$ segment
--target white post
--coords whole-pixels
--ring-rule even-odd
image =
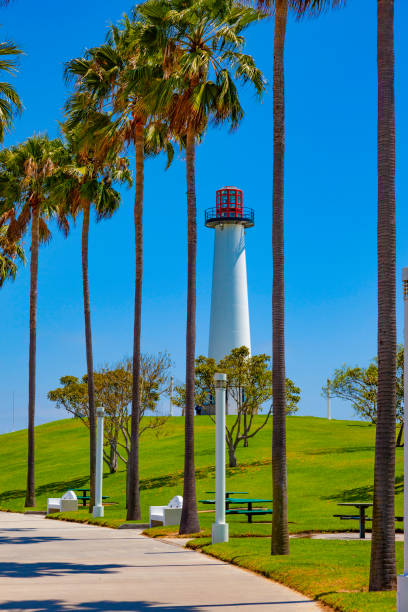
[[[328,390],[327,397],[327,404],[328,416],[328,420],[331,420],[331,406],[330,387],[330,381],[328,378],[327,385]]]
[[[169,392],[170,398],[170,417],[174,416],[173,415],[173,406],[172,402],[173,396],[173,376],[171,376],[170,383],[170,394]]]
[[[104,429],[104,407],[97,407],[96,411],[97,417],[97,437],[96,460],[95,494],[95,505],[93,508],[93,518],[104,517],[104,508],[102,504],[102,490],[103,468],[103,451]]]
[[[402,272],[404,307],[404,575],[398,576],[397,599],[397,608],[398,612],[406,612],[408,609],[408,518],[408,356],[408,269],[406,266]]]
[[[12,399],[12,432],[14,432],[15,426],[15,393],[13,390]]]
[[[226,412],[226,374],[220,373],[216,373],[214,377],[215,384],[216,404],[216,517],[216,521],[212,526],[212,543],[228,542],[228,525],[225,521],[225,438]]]

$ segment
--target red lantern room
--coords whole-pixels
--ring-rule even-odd
[[[223,223],[238,223],[251,228],[254,224],[254,212],[252,208],[243,207],[243,191],[233,186],[226,186],[216,191],[216,208],[207,209],[205,213],[205,225],[208,227],[213,227]]]
[[[228,186],[216,191],[216,204],[217,216],[222,217],[238,217],[242,216],[243,204],[243,191],[237,188]]]

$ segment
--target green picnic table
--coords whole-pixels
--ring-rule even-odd
[[[272,514],[274,510],[265,508],[253,508],[253,504],[260,503],[271,503],[274,501],[271,499],[253,498],[232,498],[226,496],[226,514],[236,514],[247,515],[248,523],[252,523],[252,517],[258,515]],[[247,509],[243,508],[230,508],[231,504],[247,504]],[[198,500],[204,504],[215,504],[217,500]]]
[[[86,502],[91,499],[89,495],[86,494],[91,492],[89,488],[75,488],[77,489],[73,489],[73,491],[78,492],[82,492],[81,496],[78,495],[77,498],[78,500],[82,500],[82,506],[86,508]],[[102,499],[107,499],[110,497],[108,496],[102,496]]]
[[[226,498],[229,498],[231,494],[232,495],[246,495],[250,494],[248,492],[236,491],[226,491],[225,494]],[[215,495],[217,493],[214,491],[206,491],[206,493]]]

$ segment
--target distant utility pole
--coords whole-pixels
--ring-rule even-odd
[[[15,426],[15,393],[13,390],[12,397],[12,432],[14,432]]]
[[[173,414],[173,406],[172,402],[173,396],[173,382],[174,384],[173,376],[171,376],[170,383],[170,391],[169,395],[170,399],[170,415],[172,418]]]
[[[331,406],[330,387],[330,381],[328,378],[327,383],[327,404],[328,420],[331,420]]]

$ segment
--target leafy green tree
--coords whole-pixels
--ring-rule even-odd
[[[92,139],[93,127],[109,120],[107,116],[88,104],[87,116],[73,128],[71,122],[70,111],[76,112],[75,96],[71,99],[67,109],[68,119],[63,128],[68,141],[65,148],[66,158],[65,163],[53,177],[51,183],[52,195],[56,202],[65,209],[66,213],[76,219],[78,214],[83,213],[81,249],[86,355],[88,378],[90,446],[90,499],[89,510],[93,509],[95,497],[96,445],[96,418],[94,394],[92,338],[88,264],[89,225],[92,206],[96,213],[97,220],[109,218],[118,209],[121,200],[119,192],[114,188],[115,184],[132,183],[127,159],[119,155],[115,143],[103,147]]]
[[[395,210],[395,153],[394,28],[394,0],[377,0],[377,57],[378,79],[378,123],[377,128],[378,150],[378,203],[377,226],[378,306],[378,357],[379,361],[376,442],[374,477],[374,498],[369,591],[392,590],[396,588],[395,525],[395,502],[394,497],[395,471],[396,389],[395,385],[396,369],[396,233]]]
[[[5,134],[11,130],[15,115],[22,113],[22,103],[14,87],[3,80],[0,84],[0,142],[3,142]],[[14,75],[16,71],[16,59],[12,59],[8,56],[15,56],[19,55],[23,52],[17,48],[15,44],[8,41],[0,42],[0,70],[10,75]]]
[[[284,283],[284,172],[285,150],[285,88],[284,55],[288,11],[292,11],[298,18],[310,15],[316,15],[325,9],[343,4],[343,0],[252,0],[259,8],[271,12],[274,16],[273,79],[273,218],[272,239],[273,261],[272,317],[273,337],[273,377],[274,395],[272,457],[274,511],[272,525],[271,553],[276,555],[289,554],[289,543],[287,497],[286,427],[285,388],[285,306]]]
[[[120,458],[128,468],[130,449],[130,418],[129,407],[132,401],[133,383],[133,369],[131,359],[126,358],[113,366],[106,366],[94,372],[95,405],[104,407],[106,414],[104,432],[104,460],[108,466],[111,474],[117,471],[117,458]],[[159,400],[168,393],[169,383],[169,375],[172,364],[170,357],[167,353],[159,353],[158,355],[142,354],[141,363],[140,393],[142,410],[140,415],[139,436],[149,429],[159,434],[162,427],[168,421],[166,417],[156,416],[142,420],[148,411],[155,415]],[[84,375],[81,379],[71,376],[65,376],[60,379],[61,387],[49,392],[48,399],[56,403],[57,408],[62,408],[75,417],[80,419],[89,429],[90,425],[89,412],[88,376]]]
[[[235,349],[217,364],[214,359],[200,356],[195,360],[195,404],[204,407],[209,406],[215,396],[214,374],[221,371],[227,373],[227,397],[234,405],[236,413],[226,424],[226,440],[229,456],[229,467],[235,467],[237,463],[236,456],[236,449],[242,443],[248,447],[248,440],[254,437],[267,423],[272,412],[271,400],[273,395],[272,384],[272,373],[269,367],[270,357],[264,354],[251,356],[247,347],[243,346]],[[300,399],[300,389],[288,378],[286,384],[286,406],[287,414],[294,414],[298,409],[298,403]],[[176,387],[173,403],[184,410],[186,399],[185,385]],[[264,418],[260,424],[254,417],[261,414],[266,405],[266,410],[263,414]]]
[[[351,402],[354,409],[360,417],[374,424],[377,423],[378,368],[378,361],[376,359],[371,362],[367,368],[358,367],[352,367],[345,365],[335,370],[332,376],[322,390],[324,396],[329,396]],[[396,389],[396,418],[400,422],[402,431],[404,412],[404,347],[399,345],[396,356],[396,377],[395,381]]]
[[[6,225],[0,225],[0,288],[9,279],[14,280],[17,272],[17,260],[24,264],[25,262],[25,256],[23,246],[18,242],[11,242],[7,237],[7,233],[8,229]]]
[[[177,136],[178,140],[185,143],[186,161],[188,240],[186,359],[185,459],[184,472],[183,506],[179,534],[197,532],[199,528],[196,498],[194,454],[194,381],[196,322],[196,250],[197,240],[196,217],[195,160],[196,144],[203,136],[209,124],[220,125],[226,123],[233,129],[237,127],[243,116],[235,81],[252,85],[259,96],[263,92],[265,84],[261,71],[257,68],[252,57],[243,52],[245,41],[243,32],[252,23],[261,19],[263,15],[258,11],[245,7],[240,3],[209,0],[148,0],[137,8],[154,26],[147,31],[146,38],[155,41],[164,51],[164,79],[152,88],[151,96],[156,108],[162,112],[164,106],[171,133]]]
[[[147,43],[141,44],[141,39],[145,26],[145,21],[136,8],[133,21],[125,15],[119,27],[112,27],[106,44],[89,50],[84,58],[73,60],[67,66],[67,76],[76,79],[78,91],[83,94],[84,103],[83,110],[87,113],[88,97],[109,109],[112,115],[112,122],[109,126],[103,125],[96,126],[95,132],[104,146],[119,141],[124,147],[131,142],[134,146],[136,162],[136,183],[134,213],[136,268],[134,321],[132,425],[129,499],[127,516],[128,520],[135,520],[141,517],[139,483],[139,427],[141,406],[139,381],[141,364],[140,348],[143,268],[143,204],[145,155],[155,155],[166,149],[170,163],[173,156],[173,149],[168,137],[165,123],[158,116],[158,112],[153,118],[147,98],[155,81],[163,76],[161,49],[159,55]]]
[[[0,151],[0,210],[2,222],[8,222],[7,239],[14,243],[19,242],[31,224],[30,295],[29,375],[28,430],[28,456],[27,485],[25,505],[29,507],[35,506],[35,464],[34,460],[35,450],[34,438],[36,367],[36,332],[38,261],[39,245],[50,240],[51,234],[47,224],[50,218],[56,215],[62,230],[67,231],[67,221],[49,194],[49,180],[56,170],[63,154],[63,144],[59,139],[50,140],[45,136],[33,136],[21,144]]]

